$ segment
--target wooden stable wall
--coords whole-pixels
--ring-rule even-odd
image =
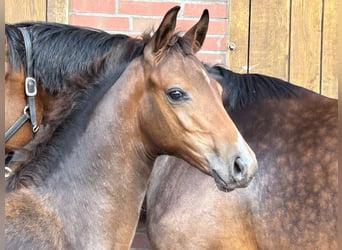
[[[337,98],[337,34],[337,0],[243,0],[235,1],[231,0],[229,10],[229,46],[232,50],[228,50],[228,67],[234,71],[239,72],[260,73],[281,78],[331,97]]]
[[[67,23],[68,8],[67,4],[67,0],[5,0],[5,23],[13,23],[27,21],[49,21],[63,23]]]
[[[115,33],[124,33],[135,36],[144,30],[158,24],[168,8],[175,5],[181,5],[182,9],[179,16],[180,22],[179,28],[183,30],[188,28],[199,16],[203,8],[208,8],[211,16],[209,34],[199,57],[206,62],[226,64],[232,71],[247,73],[260,73],[281,78],[330,97],[337,98],[337,55],[336,51],[337,37],[337,0],[209,0],[180,0],[176,1],[148,0],[102,0],[96,1],[86,0],[5,0],[5,21],[11,23],[32,20],[43,20],[95,27]]]
[[[23,0],[5,0],[5,22],[8,23],[14,23],[24,21],[46,21],[46,0],[29,0],[31,1]]]

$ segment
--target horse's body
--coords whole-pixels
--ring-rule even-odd
[[[255,156],[238,132],[223,107],[218,83],[208,76],[204,68],[194,55],[200,48],[203,43],[208,26],[208,12],[204,12],[199,22],[182,37],[173,34],[175,27],[176,17],[179,7],[175,7],[166,14],[160,26],[154,35],[145,41],[144,50],[130,62],[108,66],[112,60],[118,60],[116,54],[110,54],[101,65],[91,69],[87,74],[68,80],[70,84],[81,81],[93,82],[93,84],[79,95],[70,115],[56,129],[44,149],[29,162],[13,173],[7,180],[7,187],[14,189],[6,194],[5,207],[5,239],[7,249],[127,249],[132,239],[154,161],[158,155],[169,154],[182,158],[202,171],[213,176],[218,187],[228,190],[248,185],[256,169]],[[221,121],[225,126],[210,126],[213,120]],[[208,113],[207,107],[214,109]]]
[[[228,193],[218,192],[212,185],[212,179],[194,170],[184,161],[171,157],[165,157],[157,160],[151,177],[147,195],[147,219],[148,233],[152,246],[157,249],[314,249],[337,249],[337,176],[338,172],[337,155],[337,100],[333,100],[273,78],[254,74],[243,76],[218,67],[210,69],[217,76],[224,90],[223,98],[225,106],[233,120],[256,154],[259,164],[259,168],[255,179],[247,188],[235,190]]]
[[[38,22],[32,23],[21,23],[14,25],[6,24],[6,44],[5,77],[6,81],[5,88],[5,112],[6,116],[5,123],[5,129],[9,128],[22,113],[26,103],[24,84],[27,68],[27,56],[23,36],[19,28],[24,28],[29,34],[32,46],[31,51],[33,77],[37,80],[38,90],[35,100],[37,108],[38,120],[43,130],[46,124],[51,127],[56,127],[58,122],[68,114],[65,109],[66,103],[71,102],[74,97],[70,97],[69,93],[82,88],[82,86],[73,85],[71,86],[65,84],[68,78],[87,71],[89,64],[102,57],[110,50],[116,50],[118,57],[122,54],[122,50],[130,46],[131,51],[142,47],[143,43],[142,39],[134,39],[121,34],[113,35],[107,33],[99,30],[94,30],[56,23]],[[12,138],[7,141],[5,146],[6,152],[17,149],[22,147],[32,140],[33,134],[27,121],[23,126]],[[45,133],[52,133],[52,128]],[[64,96],[68,96],[72,99],[70,100]]]

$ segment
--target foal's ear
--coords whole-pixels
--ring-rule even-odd
[[[199,51],[203,44],[207,33],[209,22],[209,13],[207,9],[206,8],[203,12],[201,17],[199,21],[189,30],[185,33],[184,38],[185,39],[189,42],[191,47],[194,54]]]
[[[160,25],[157,30],[153,35],[151,39],[147,44],[145,47],[144,51],[144,55],[146,56],[150,55],[154,56],[156,53],[160,53],[168,44],[171,38],[174,33],[176,26],[176,21],[178,12],[180,8],[179,6],[175,6],[166,13]]]

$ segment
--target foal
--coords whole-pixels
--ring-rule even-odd
[[[227,111],[256,154],[259,166],[255,179],[248,187],[227,193],[219,192],[212,186],[212,179],[192,169],[187,163],[174,157],[166,156],[156,161],[147,193],[147,217],[148,233],[152,246],[157,249],[229,249],[233,250],[276,249],[337,249],[338,173],[337,100],[331,99],[272,77],[255,74],[238,74],[218,66],[207,69],[223,85],[223,101]]]
[[[203,44],[208,27],[209,17],[206,9],[199,21],[182,37],[173,34],[179,7],[175,7],[167,12],[159,28],[151,38],[146,38],[144,49],[141,55],[130,62],[122,74],[118,76],[126,66],[105,69],[105,73],[93,79],[90,75],[86,80],[100,82],[93,85],[94,93],[86,92],[85,96],[66,120],[54,133],[45,150],[31,162],[10,177],[8,181],[19,188],[7,193],[5,204],[6,224],[6,248],[11,249],[25,248],[30,249],[128,249],[132,240],[154,161],[159,155],[168,154],[182,158],[205,173],[213,176],[219,188],[227,190],[248,185],[254,175],[257,165],[254,154],[239,133],[224,109],[221,99],[221,90],[217,82],[209,77],[203,66],[194,55]],[[212,126],[213,120],[223,125]]]

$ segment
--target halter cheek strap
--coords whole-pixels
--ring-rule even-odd
[[[23,28],[19,28],[23,36],[24,40],[26,54],[27,68],[25,83],[25,87],[26,101],[27,105],[25,107],[23,113],[17,120],[5,133],[5,142],[9,140],[20,128],[28,120],[30,120],[32,125],[32,130],[34,134],[39,131],[39,127],[37,122],[36,113],[35,102],[34,98],[37,93],[37,86],[36,81],[33,77],[32,60],[31,56],[32,54],[32,45],[30,37],[27,31]]]

